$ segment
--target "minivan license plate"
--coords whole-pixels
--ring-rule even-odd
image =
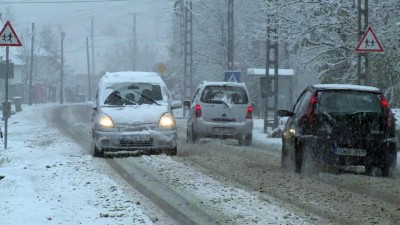
[[[127,136],[123,136],[122,139],[123,141],[136,142],[143,142],[151,140],[149,139],[151,138],[147,135],[137,135],[133,136],[125,135]]]
[[[362,157],[366,156],[366,150],[364,149],[359,149],[343,148],[337,148],[335,152],[338,155],[356,156],[362,156]]]

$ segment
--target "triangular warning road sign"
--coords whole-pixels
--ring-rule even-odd
[[[238,82],[234,74],[233,73],[228,81],[229,82]]]
[[[22,44],[19,39],[9,21],[8,20],[0,32],[0,46],[22,46]]]
[[[384,50],[382,46],[376,36],[372,29],[373,28],[369,26],[365,32],[363,36],[357,46],[355,50],[355,52],[383,52]]]

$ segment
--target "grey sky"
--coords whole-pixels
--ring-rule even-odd
[[[139,43],[143,43],[151,45],[155,43],[164,45],[168,44],[168,30],[170,26],[170,18],[173,14],[173,0],[130,0],[126,1],[94,2],[81,2],[74,0],[27,0],[23,1],[16,0],[14,1],[0,1],[0,10],[4,14],[9,6],[14,18],[11,23],[17,33],[21,30],[30,29],[33,22],[35,23],[36,29],[40,31],[43,26],[51,25],[56,31],[61,29],[67,34],[64,43],[65,54],[71,67],[78,72],[83,73],[87,71],[85,61],[86,57],[85,40],[87,36],[90,37],[90,30],[91,18],[94,18],[95,30],[95,39],[96,55],[100,56],[105,49],[113,46],[115,42],[131,39],[132,37],[133,18],[132,13],[137,13],[137,38]],[[113,41],[104,41],[106,36],[110,37]],[[95,70],[101,70],[100,65]],[[65,2],[63,3],[50,3],[52,2]],[[5,2],[12,2],[11,4],[3,3]]]

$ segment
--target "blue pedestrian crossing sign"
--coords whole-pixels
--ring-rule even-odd
[[[240,83],[241,81],[241,72],[239,71],[225,71],[224,74],[224,81],[227,82],[233,82]]]

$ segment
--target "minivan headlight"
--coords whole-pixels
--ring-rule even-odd
[[[175,122],[174,118],[171,114],[167,113],[166,113],[160,118],[159,125],[161,127],[166,128],[170,128],[175,127]]]
[[[112,119],[108,116],[105,115],[103,116],[99,119],[99,125],[106,128],[113,128],[114,126]]]

